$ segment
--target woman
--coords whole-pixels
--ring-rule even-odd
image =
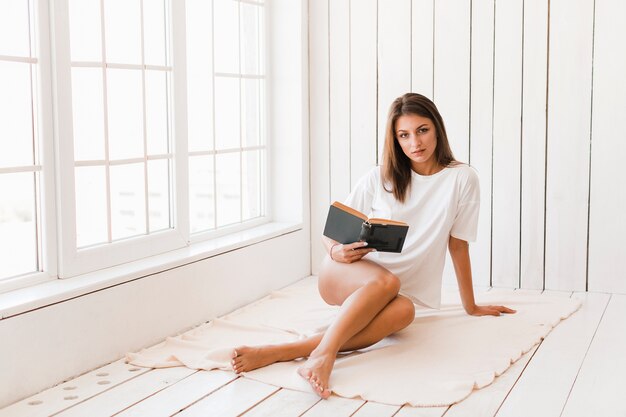
[[[468,242],[475,240],[479,207],[479,187],[477,175],[472,168],[455,160],[450,148],[443,121],[434,103],[422,95],[409,93],[392,102],[388,117],[382,166],[373,169],[361,179],[344,203],[373,217],[401,220],[410,225],[402,253],[375,253],[363,242],[340,244],[323,236],[327,254],[320,269],[318,282],[320,295],[328,304],[341,306],[335,320],[325,332],[293,343],[255,347],[241,346],[233,351],[232,365],[235,372],[246,372],[275,362],[309,357],[298,373],[311,384],[315,392],[323,398],[330,397],[329,379],[338,352],[365,348],[406,327],[415,319],[415,304],[432,308],[439,308],[446,246],[452,258],[464,308],[468,314],[477,316],[516,312],[504,306],[477,306],[474,301]]]

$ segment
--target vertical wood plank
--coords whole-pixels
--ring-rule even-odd
[[[370,169],[376,165],[377,146],[376,141],[377,128],[376,99],[377,92],[376,55],[377,33],[375,29],[377,22],[377,0],[351,0],[350,7],[350,38],[351,42],[350,51],[350,100],[351,104],[350,121],[350,146],[351,188]]]
[[[593,97],[592,131],[590,220],[589,235],[589,290],[626,293],[626,280],[616,278],[626,276],[626,267],[622,261],[624,252],[620,237],[626,235],[626,223],[623,219],[623,215],[626,210],[626,188],[615,184],[623,184],[626,177],[622,168],[623,156],[626,152],[626,135],[623,130],[614,128],[616,121],[622,120],[626,111],[626,84],[622,81],[626,70],[626,49],[622,46],[617,47],[616,42],[622,42],[626,37],[626,27],[623,21],[626,14],[626,3],[619,0],[596,1],[596,15],[594,40]]]
[[[408,92],[411,87],[411,0],[386,0],[378,5],[378,11],[378,141],[378,162],[382,161],[382,152],[384,141],[387,117],[389,107],[394,99]]]
[[[312,174],[310,178],[311,196],[311,229],[312,273],[317,275],[320,263],[325,255],[324,247],[320,242],[330,200],[330,165],[329,154],[330,150],[329,137],[329,75],[328,0],[317,0],[309,2],[309,65],[310,89],[309,93],[310,101],[310,153]]]
[[[434,3],[434,74],[433,99],[444,121],[449,142],[455,158],[466,163],[469,159],[470,56],[470,0],[453,0],[450,4]],[[443,274],[443,281],[448,285],[453,285],[456,280],[452,263],[449,253],[446,258]]]
[[[435,2],[434,45],[434,91],[433,98],[445,122],[446,129],[452,150],[456,158],[461,161],[467,162],[469,158],[469,116],[470,92],[470,0],[455,0],[444,4],[440,2]]]
[[[330,87],[330,175],[331,179],[330,192],[331,201],[343,201],[350,192],[351,179],[350,175],[351,171],[350,166],[351,159],[350,150],[350,97],[350,0],[329,0],[329,43],[330,67],[329,71]]]
[[[477,242],[471,245],[471,254],[473,277],[473,281],[476,286],[489,286],[491,275],[491,225],[492,137],[493,81],[494,0],[488,1],[472,2],[472,18],[471,35],[472,39],[471,54],[471,118],[469,163],[477,170],[480,180],[480,209]]]
[[[433,28],[434,6],[434,0],[412,0],[411,55],[411,68],[412,72],[411,91],[433,98],[433,46],[434,34]]]
[[[522,151],[521,220],[520,283],[522,288],[543,289],[544,239],[545,189],[545,158],[547,71],[547,33],[548,3],[544,1],[524,1],[523,56]]]
[[[504,287],[518,287],[519,281],[520,199],[520,156],[522,80],[522,0],[495,3],[495,53],[494,84],[493,139],[493,202],[492,285]]]
[[[586,285],[589,161],[593,20],[593,10],[594,0],[580,0],[574,8],[568,0],[550,0],[549,78],[546,212],[545,287],[551,289],[585,290]]]

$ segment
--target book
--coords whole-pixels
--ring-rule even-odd
[[[369,218],[361,212],[339,202],[334,202],[330,206],[323,234],[328,237],[342,244],[347,244],[359,241],[367,241],[369,249],[370,247],[382,252],[391,252],[400,253],[404,243],[409,226],[404,222],[387,219],[377,218]]]

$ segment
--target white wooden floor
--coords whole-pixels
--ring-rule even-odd
[[[626,416],[626,295],[593,293],[549,293],[578,297],[585,301],[581,310],[555,328],[543,342],[520,359],[491,385],[475,392],[462,402],[450,407],[434,408],[417,408],[392,406],[333,396],[328,400],[321,401],[313,394],[281,389],[221,371],[196,371],[185,368],[175,368],[152,370],[134,367],[118,361],[88,373],[0,410],[0,416],[120,416],[237,416],[256,417],[305,416],[406,417],[410,416],[447,417],[471,416],[594,417]]]

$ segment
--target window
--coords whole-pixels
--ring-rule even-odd
[[[37,85],[38,59],[33,6],[29,1],[2,1],[0,5],[0,113],[0,212],[0,253],[2,257],[0,264],[0,280],[41,271],[42,267],[40,229],[41,197],[40,199],[42,165],[40,160],[38,106],[39,99]]]
[[[186,3],[187,13],[187,68],[189,137],[190,233],[202,233],[264,217],[265,213],[264,201],[266,148],[265,131],[265,91],[266,87],[264,54],[264,3],[248,1],[217,0],[210,2],[203,0],[191,0]]]
[[[265,2],[248,0],[60,0],[50,3],[38,0],[13,0],[0,2],[0,188],[0,252],[17,254],[0,262],[0,281],[45,272],[52,276],[69,277],[183,247],[193,240],[202,240],[269,221],[266,200],[267,183]]]

